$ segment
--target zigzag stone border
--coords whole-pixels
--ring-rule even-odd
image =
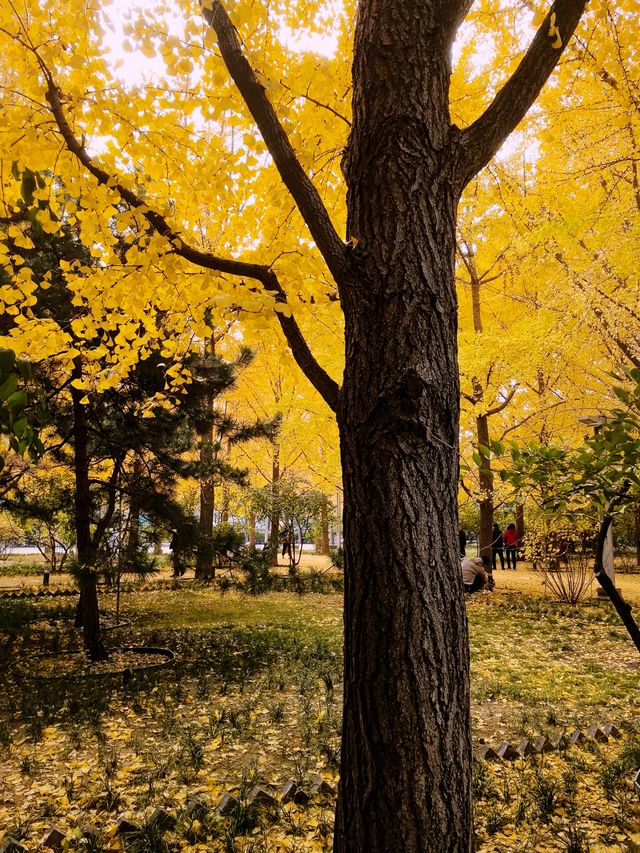
[[[304,807],[314,798],[327,798],[336,796],[336,789],[319,775],[305,785],[292,779],[279,789],[266,785],[256,785],[247,795],[247,802],[264,807],[281,806],[291,802]],[[191,821],[203,818],[208,812],[213,811],[220,817],[230,817],[240,805],[237,798],[228,792],[223,795],[215,810],[208,794],[195,794],[188,797],[184,809],[184,815]],[[173,830],[178,822],[178,817],[163,808],[156,808],[145,822],[146,826],[153,825],[163,832]],[[143,830],[141,825],[122,815],[117,820],[116,830],[125,844],[136,837]],[[52,826],[44,837],[39,846],[55,851],[62,851],[67,834],[56,826]],[[0,853],[28,853],[28,849],[9,834],[0,847]],[[91,824],[79,827],[82,837],[99,841],[101,832]]]
[[[475,754],[477,758],[487,761],[510,761],[555,751],[562,751],[573,745],[583,744],[590,740],[607,743],[611,739],[617,740],[623,737],[623,732],[634,734],[640,733],[640,723],[622,721],[619,725],[610,722],[602,725],[593,724],[586,733],[579,730],[550,739],[541,736],[531,739],[523,738],[515,746],[504,740],[496,749],[484,744]],[[271,785],[257,785],[248,793],[247,802],[264,807],[281,806],[291,802],[304,807],[315,797],[331,798],[337,794],[334,787],[319,776],[306,785],[291,779],[278,790]],[[199,793],[187,798],[183,814],[192,821],[200,819],[214,808],[208,795]],[[145,824],[154,824],[163,832],[175,829],[178,821],[176,816],[162,808],[156,808]],[[55,851],[62,851],[67,834],[52,825],[39,846]],[[141,825],[121,815],[117,822],[117,832],[125,843],[141,831]],[[214,811],[221,817],[230,817],[240,805],[239,800],[229,792],[225,792]],[[28,853],[28,849],[9,834],[0,847],[0,853]],[[95,827],[88,825],[79,828],[83,837],[99,839],[100,833]]]
[[[617,725],[611,722],[601,725],[595,724],[590,727],[586,733],[576,730],[568,734],[563,734],[551,739],[541,736],[531,739],[521,739],[515,746],[506,741],[501,742],[495,749],[489,745],[483,745],[474,753],[477,758],[487,761],[495,761],[499,760],[510,761],[535,755],[539,755],[554,751],[562,751],[573,745],[579,745],[589,740],[594,740],[598,742],[606,742],[610,739],[621,739],[623,731],[635,734],[640,732],[640,723],[624,721]]]
[[[0,593],[0,600],[21,599],[35,599],[59,597],[78,596],[78,590],[74,589],[59,588],[54,590],[44,590],[40,589],[28,590],[16,590]]]

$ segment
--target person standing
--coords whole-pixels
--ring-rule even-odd
[[[517,553],[518,535],[515,523],[510,523],[502,535],[506,556],[507,568],[516,571]]]
[[[492,561],[492,569],[496,571],[497,563],[496,557],[499,557],[502,571],[505,567],[504,562],[504,548],[503,535],[498,525],[494,522],[492,530],[492,541],[491,545]]]
[[[293,539],[293,530],[290,525],[286,525],[282,535],[282,557],[288,556],[290,565],[293,565],[293,555],[292,551]]]
[[[459,526],[459,549],[461,558],[466,556],[466,547],[467,541],[466,534],[462,526]]]

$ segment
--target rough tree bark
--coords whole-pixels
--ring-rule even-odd
[[[225,524],[229,524],[229,514],[230,492],[228,480],[223,480],[221,490],[221,523]],[[229,464],[231,457],[231,441],[227,440],[225,444],[225,461]]]
[[[358,241],[354,254],[355,283],[344,292],[346,365],[338,415],[344,488],[345,593],[345,688],[340,790],[334,846],[338,851],[437,850],[447,838],[447,850],[469,850],[473,835],[470,795],[470,743],[468,642],[457,544],[458,418],[457,322],[454,265],[457,192],[451,158],[445,154],[449,133],[447,40],[421,4],[377,1],[359,5],[354,52],[353,127],[343,164],[348,190],[348,235]]]
[[[479,541],[479,555],[491,557],[492,550],[494,513],[495,506],[494,477],[490,455],[485,455],[482,448],[490,448],[490,418],[507,408],[515,393],[515,387],[510,390],[502,401],[489,408],[485,407],[485,386],[478,375],[471,378],[472,394],[464,397],[477,408],[476,421],[476,444],[480,458],[478,466],[478,483],[480,492],[479,507],[480,518]],[[475,334],[482,334],[481,289],[483,278],[478,272],[472,248],[464,239],[458,247],[458,253],[469,275],[471,291],[473,325]],[[490,365],[487,378],[487,385],[493,366]]]
[[[524,541],[525,534],[524,503],[517,503],[515,507],[515,521],[518,537],[518,541],[520,544]]]
[[[489,417],[486,411],[480,411],[476,416],[476,445],[480,454],[481,460],[478,466],[478,482],[480,490],[479,511],[480,518],[479,539],[479,555],[491,557],[493,536],[494,506],[494,488],[493,475],[490,456],[480,453],[480,447],[488,448],[490,444]],[[471,287],[473,326],[477,335],[483,333],[480,297],[481,281],[476,269],[472,253],[468,250],[461,254],[470,277]],[[470,401],[475,405],[483,404],[484,391],[479,377],[472,377],[472,388],[473,396]]]
[[[330,550],[329,541],[329,503],[327,498],[322,506],[321,513],[320,547],[320,553],[324,555],[328,555]]]
[[[481,497],[479,502],[480,518],[479,543],[479,555],[491,557],[493,536],[494,504],[494,489],[493,474],[490,457],[481,454],[481,462],[478,468],[478,474]],[[490,437],[488,417],[486,412],[476,416],[476,432],[478,445],[485,447],[490,447]]]

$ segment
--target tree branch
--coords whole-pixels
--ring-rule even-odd
[[[524,117],[552,72],[575,30],[589,0],[556,0],[539,29],[518,67],[483,114],[461,134],[457,155],[460,185],[465,186],[493,157],[507,137]]]
[[[631,607],[621,596],[611,579],[604,570],[603,561],[604,549],[608,531],[612,521],[612,515],[616,507],[625,497],[631,484],[627,479],[623,484],[619,493],[609,504],[601,524],[597,540],[594,567],[595,576],[600,586],[604,589],[615,608],[628,633],[636,647],[640,652],[640,630],[631,613]]]
[[[99,520],[95,527],[93,535],[91,539],[91,549],[95,559],[99,547],[103,537],[108,527],[115,510],[116,504],[117,483],[120,473],[123,460],[122,455],[114,460],[114,468],[107,482],[107,504],[104,513]]]
[[[292,93],[294,97],[302,98],[319,107],[328,111],[338,118],[342,120],[349,128],[352,127],[352,122],[344,115],[329,105],[319,101],[308,94],[309,86],[306,93],[297,93],[281,79],[280,84],[283,88]]]
[[[552,409],[556,408],[564,403],[564,400],[560,400],[551,404],[541,411],[536,411],[526,416],[519,421],[504,429],[501,434],[499,441],[503,441],[508,434],[518,429],[532,419],[547,413]]]
[[[433,5],[432,16],[438,20],[444,22],[448,29],[454,33],[467,15],[473,5],[474,0],[437,0]]]
[[[277,317],[290,349],[298,366],[323,398],[332,411],[336,412],[339,400],[340,387],[315,360],[303,335],[293,316],[288,316],[276,310]],[[286,295],[276,275],[272,270],[268,270],[262,282],[266,289],[275,293],[276,302],[283,305],[287,304]]]
[[[498,405],[494,407],[487,410],[486,415],[488,417],[492,416],[499,413],[505,409],[515,394],[518,386],[513,386],[504,400]]]
[[[204,17],[216,33],[220,50],[226,66],[258,127],[269,152],[284,183],[294,199],[306,223],[313,238],[338,285],[343,285],[348,279],[348,247],[338,236],[316,188],[302,167],[286,134],[256,74],[243,53],[237,31],[219,0],[213,0],[211,8],[203,8]]]
[[[47,70],[46,77],[48,85],[46,97],[59,130],[68,149],[100,183],[114,189],[131,208],[138,210],[156,232],[165,238],[170,244],[174,253],[202,268],[259,281],[267,291],[275,292],[276,303],[287,305],[286,294],[273,270],[268,266],[243,262],[200,251],[188,245],[177,232],[172,229],[167,220],[113,176],[95,164],[84,146],[75,136],[68,122],[62,105],[61,92]],[[277,318],[294,358],[302,371],[333,411],[337,410],[339,391],[339,386],[316,361],[305,340],[295,319],[276,310]]]

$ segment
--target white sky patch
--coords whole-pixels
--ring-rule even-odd
[[[279,35],[279,40],[287,47],[291,50],[299,52],[313,52],[329,59],[335,55],[337,44],[337,38],[333,35],[321,36],[317,34],[312,34],[295,32],[287,27],[282,25]]]
[[[139,13],[151,12],[158,7],[157,0],[139,0],[133,5],[127,0],[112,0],[103,7],[103,19],[108,32],[104,39],[107,55],[111,58],[115,75],[125,84],[135,84],[143,81],[157,82],[163,78],[165,71],[165,66],[161,56],[148,57],[134,45],[134,51],[127,50],[124,46],[129,39],[126,34],[127,24],[135,20]],[[283,45],[290,50],[298,52],[312,52],[328,58],[335,56],[337,37],[331,33],[323,35],[292,29],[282,24],[278,36]],[[163,12],[163,22],[168,25],[168,34],[183,37],[186,21],[177,9],[174,14],[168,16]],[[194,14],[201,15],[197,6],[194,2]]]
[[[152,57],[145,56],[134,44],[134,51],[125,50],[124,46],[128,39],[125,33],[127,24],[135,20],[139,12],[149,12],[158,7],[156,0],[140,0],[133,6],[129,0],[112,0],[103,7],[103,19],[108,32],[104,39],[107,56],[111,57],[115,76],[126,84],[136,84],[142,82],[157,82],[165,76],[165,65],[162,57],[157,55]],[[170,34],[180,36],[184,33],[184,19],[176,14],[169,19],[163,18],[171,24]]]

